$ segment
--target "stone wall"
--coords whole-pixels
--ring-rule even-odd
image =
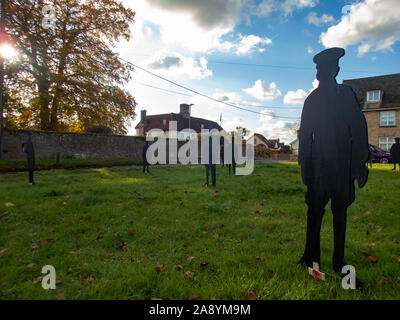
[[[142,151],[145,138],[140,136],[130,136],[81,133],[51,132],[17,130],[5,129],[3,133],[3,159],[17,159],[26,157],[22,150],[22,144],[28,140],[28,133],[31,132],[32,136],[32,141],[34,145],[36,158],[41,159],[55,159],[57,152],[60,152],[61,159],[70,158],[82,159],[97,158],[142,158]],[[167,151],[166,149],[167,163],[169,158],[169,140],[167,139],[166,143]],[[182,145],[186,143],[185,141],[177,141],[178,150]],[[199,141],[198,148],[199,161],[200,163],[201,145]],[[246,153],[245,145],[242,145],[242,156]]]
[[[32,141],[34,145],[36,158],[47,159],[55,159],[57,151],[61,153],[61,158],[79,158],[83,159],[88,158],[141,158],[144,141],[144,137],[96,134],[80,133],[75,133],[31,131],[32,135]],[[22,150],[22,144],[28,140],[28,131],[5,129],[3,133],[3,159],[17,159],[25,156]]]

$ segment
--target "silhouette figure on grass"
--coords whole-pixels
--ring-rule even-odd
[[[147,170],[147,173],[149,173],[149,163],[148,163],[146,154],[149,147],[149,142],[147,141],[145,141],[143,147],[142,152],[143,168],[143,172],[144,174]]]
[[[228,169],[230,175],[231,173],[231,169],[233,172],[233,174],[236,174],[236,165],[235,158],[234,147],[235,149],[234,142],[234,136],[232,135],[231,145],[232,147],[232,156],[231,163],[228,164]]]
[[[344,260],[345,239],[347,215],[347,209],[355,199],[355,190],[354,183],[356,179],[360,188],[366,184],[368,177],[368,170],[365,164],[369,160],[370,154],[366,121],[354,92],[351,87],[336,83],[336,77],[339,71],[338,62],[345,53],[344,49],[338,48],[331,48],[321,52],[314,57],[319,85],[306,99],[302,113],[299,137],[299,161],[303,183],[307,186],[306,201],[308,206],[307,219],[306,248],[299,263],[311,268],[314,262],[320,264],[320,230],[325,207],[330,198],[333,216],[334,242],[333,265],[334,271],[342,276],[342,267],[348,264]],[[361,288],[363,283],[356,278],[356,287]]]
[[[213,137],[209,136],[209,145],[208,163],[205,164],[206,174],[206,183],[203,185],[206,187],[210,186],[209,185],[209,174],[211,170],[212,187],[216,187],[216,164],[213,164],[212,159],[212,138]]]
[[[394,168],[391,170],[396,170],[396,163],[399,164],[399,171],[400,169],[400,142],[399,144],[400,138],[395,138],[395,142],[392,146],[390,150],[391,157],[394,164]]]
[[[32,185],[34,184],[34,177],[35,157],[35,152],[31,137],[31,133],[29,131],[28,136],[28,141],[22,144],[22,148],[24,153],[26,153],[28,167],[29,177],[29,184]]]

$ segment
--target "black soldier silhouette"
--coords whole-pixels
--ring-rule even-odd
[[[320,264],[320,230],[325,207],[330,198],[333,217],[334,241],[333,266],[334,270],[341,275],[342,267],[348,264],[344,260],[345,237],[347,216],[347,209],[355,199],[355,192],[354,181],[357,180],[360,188],[366,184],[368,177],[368,170],[365,164],[370,156],[366,121],[354,92],[351,87],[336,83],[336,77],[339,71],[338,63],[340,58],[344,56],[345,50],[341,48],[331,48],[321,52],[314,57],[319,85],[306,99],[302,113],[299,137],[299,162],[301,169],[303,183],[307,186],[306,201],[308,206],[306,244],[304,254],[299,263],[312,268],[313,262]],[[356,286],[361,287],[362,283],[356,278]]]
[[[230,175],[231,173],[231,169],[233,172],[234,175],[236,173],[236,169],[235,154],[234,152],[235,148],[234,135],[232,135],[231,143],[232,149],[232,156],[231,163],[228,164],[228,169]]]
[[[399,164],[399,171],[400,169],[400,142],[399,144],[400,138],[395,138],[395,142],[392,146],[390,150],[391,157],[394,164],[394,166],[393,170],[396,170],[396,163]]]
[[[216,164],[213,163],[212,158],[212,137],[210,134],[209,139],[209,149],[208,160],[206,164],[205,163],[206,175],[206,183],[203,185],[207,187],[209,186],[209,172],[211,171],[212,186],[215,187],[216,187]]]
[[[28,136],[28,141],[22,144],[22,148],[24,153],[26,153],[27,161],[28,165],[29,179],[29,184],[32,185],[34,184],[34,175],[35,157],[35,153],[34,148],[31,137],[31,133],[29,131]]]
[[[148,163],[146,154],[149,147],[149,142],[147,141],[145,141],[144,144],[142,151],[143,168],[143,172],[144,174],[147,170],[147,173],[149,173],[149,163]]]

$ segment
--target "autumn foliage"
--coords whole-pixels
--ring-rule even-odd
[[[42,1],[12,0],[7,2],[6,8],[7,16],[6,30],[19,54],[15,60],[6,64],[5,101],[5,126],[11,127],[58,131],[82,131],[93,125],[103,124],[111,128],[114,133],[126,134],[129,121],[134,118],[136,103],[132,95],[122,88],[130,79],[133,68],[121,62],[117,54],[113,50],[120,39],[130,40],[130,26],[134,21],[135,12],[124,7],[120,2],[112,0],[60,0]],[[43,27],[42,22],[45,17],[42,11],[45,5],[50,5],[54,8],[55,16],[54,24],[48,28]]]

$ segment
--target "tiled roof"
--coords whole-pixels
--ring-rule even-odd
[[[263,135],[256,133],[254,133],[254,136],[256,136],[266,144],[269,148],[274,149],[277,142],[278,146],[282,145],[279,143],[279,139],[273,139],[269,140],[264,137]]]
[[[152,129],[160,129],[165,131],[169,131],[169,121],[177,121],[177,130],[180,131],[184,129],[189,128],[189,119],[184,117],[180,114],[174,113],[167,114],[151,115],[146,116],[146,121],[145,132],[146,132]],[[194,117],[190,116],[190,128],[194,130],[199,133],[201,132],[201,129],[207,129],[209,130],[214,129],[223,130],[223,128],[216,122],[201,118]],[[135,128],[137,128],[141,125],[140,121]]]
[[[400,73],[395,74],[373,77],[345,80],[344,79],[343,84],[351,86],[356,93],[357,97],[362,108],[364,109],[387,108],[400,107]],[[382,101],[377,103],[366,103],[366,96],[368,91],[372,91],[375,90],[382,90],[383,92]]]

